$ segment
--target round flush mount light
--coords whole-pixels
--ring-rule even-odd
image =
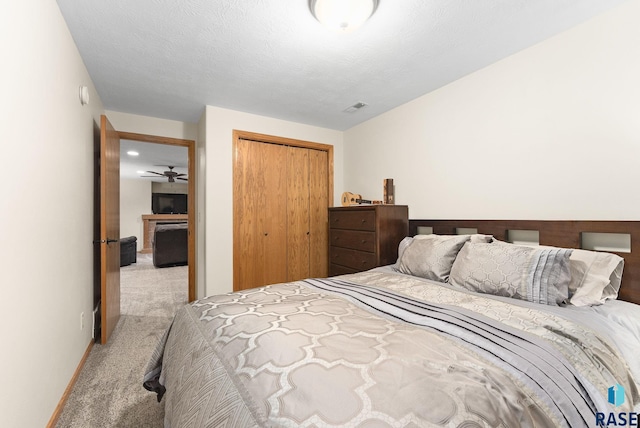
[[[378,0],[309,0],[309,7],[314,17],[322,24],[326,27],[336,31],[345,32],[349,32],[354,30],[364,24],[375,11],[379,2]]]
[[[131,150],[132,151],[127,151],[127,155],[132,156],[138,156],[139,154],[138,152]]]

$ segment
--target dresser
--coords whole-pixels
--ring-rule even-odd
[[[408,207],[403,205],[362,205],[358,206],[329,208],[329,276],[360,272],[377,267],[395,263],[397,259],[397,252],[400,241],[408,235]]]

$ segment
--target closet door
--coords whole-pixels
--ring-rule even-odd
[[[329,146],[255,134],[244,133],[235,140],[233,183],[234,243],[233,255],[234,291],[265,285],[296,280],[311,277],[326,277],[328,273],[328,213],[327,208],[330,204],[332,176],[332,152]]]
[[[283,282],[287,280],[286,262],[287,258],[286,206],[287,202],[286,191],[287,182],[286,175],[287,149],[283,146],[240,139],[236,145],[234,173],[234,201],[233,205],[234,219],[234,246],[233,255],[234,277],[234,290],[246,289],[273,283]]]
[[[287,281],[293,281],[309,277],[310,208],[309,178],[309,149],[294,147],[287,147],[288,154],[287,169],[287,272]]]
[[[328,165],[328,155],[326,151],[315,150],[311,149],[309,152],[309,192],[310,196],[309,217],[310,240],[309,245],[309,277],[326,277],[328,274],[328,208],[330,205],[328,195],[329,172]]]
[[[292,281],[312,277],[326,277],[328,273],[328,209],[328,174],[327,153],[318,150],[294,147],[288,147],[287,180],[287,246],[288,254],[287,259],[288,281]]]

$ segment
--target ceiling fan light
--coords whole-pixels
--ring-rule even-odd
[[[355,30],[365,23],[375,10],[378,4],[378,0],[310,0],[309,5],[312,13],[319,22],[326,27],[333,30],[343,32],[349,32]]]

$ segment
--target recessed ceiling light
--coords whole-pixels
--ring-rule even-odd
[[[136,171],[137,174],[143,174],[146,172],[144,171]]]
[[[134,151],[129,151],[128,150],[127,155],[132,156],[138,156],[139,154],[138,152]]]

